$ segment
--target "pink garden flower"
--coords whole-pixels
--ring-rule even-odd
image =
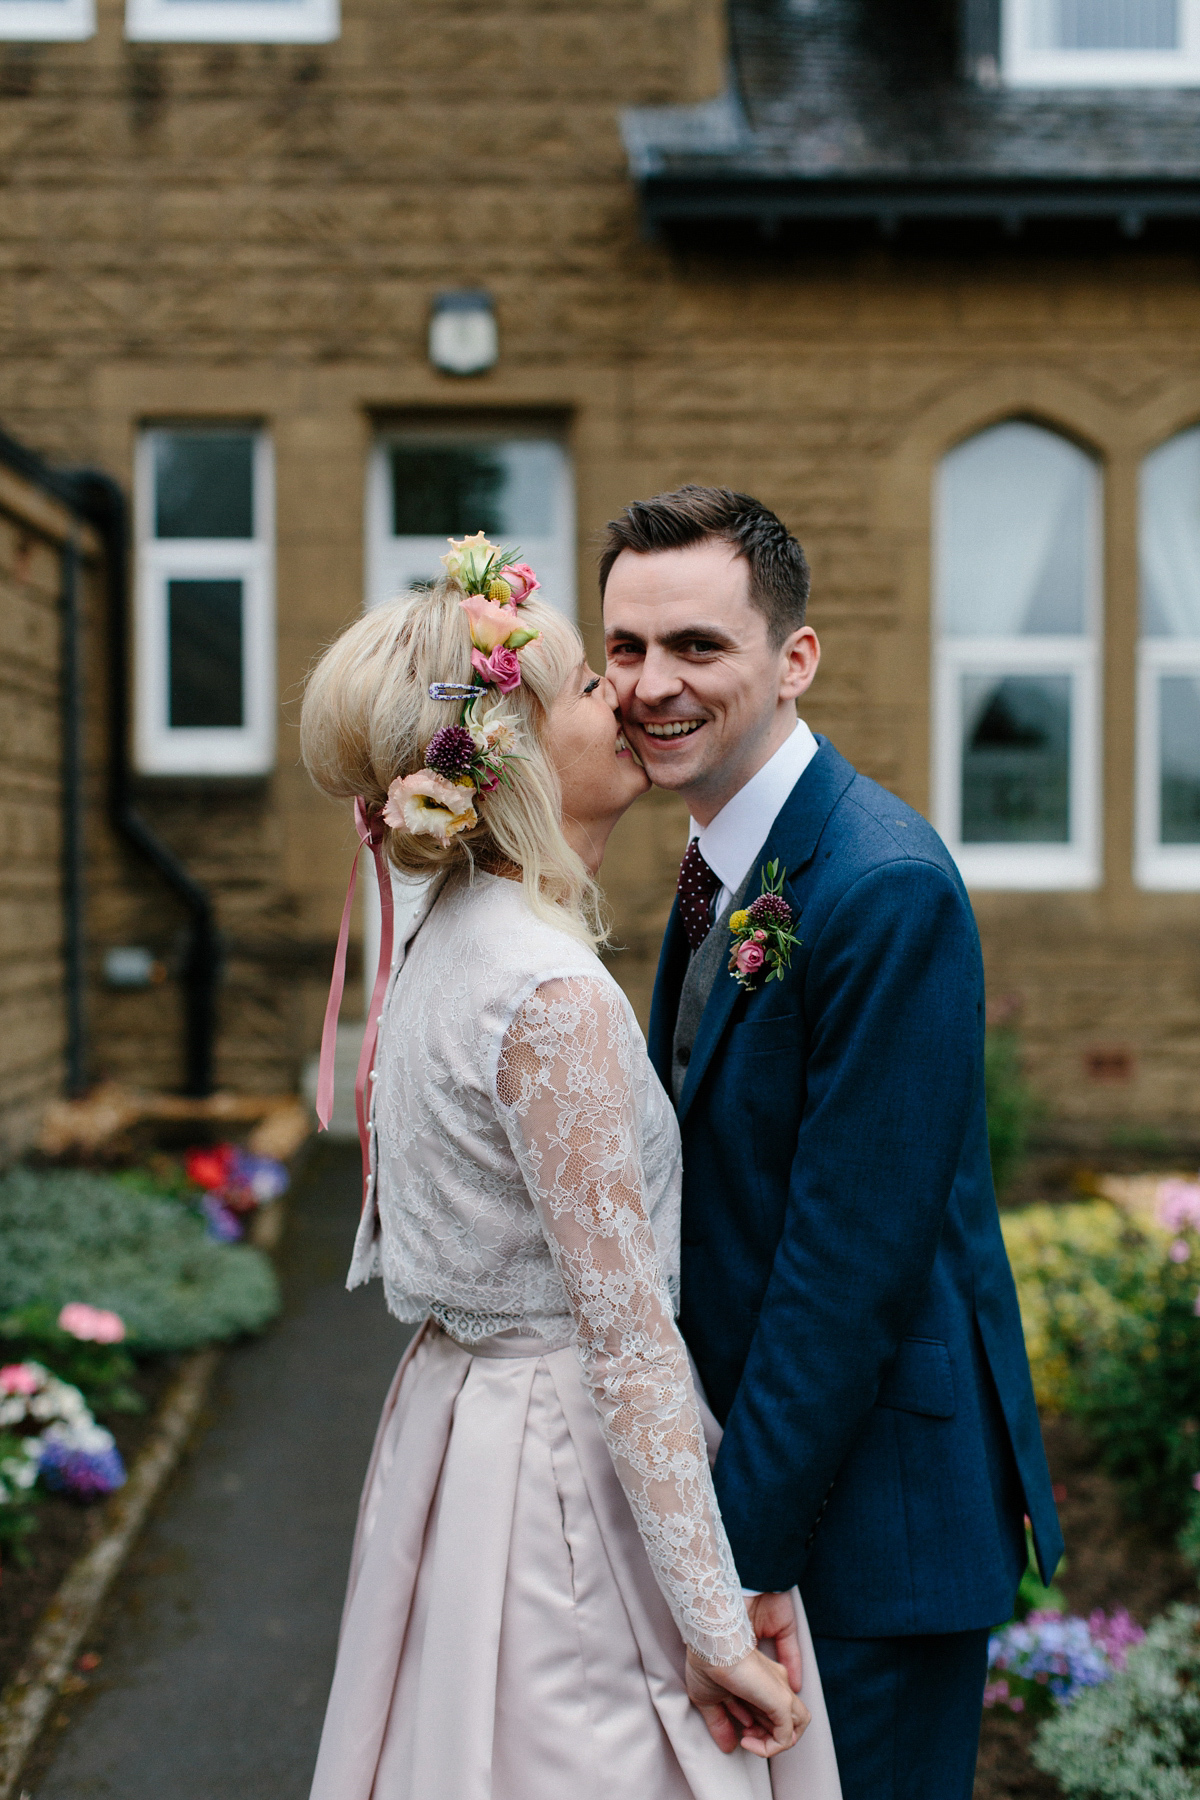
[[[1156,1212],[1158,1223],[1167,1229],[1177,1231],[1186,1227],[1200,1228],[1200,1183],[1175,1179],[1162,1182],[1159,1186],[1157,1194]]]
[[[765,958],[764,952],[760,945],[752,941],[740,945],[736,954],[736,970],[743,975],[749,975],[758,971],[763,965]]]
[[[1179,1264],[1187,1261],[1190,1256],[1190,1247],[1185,1239],[1177,1238],[1170,1244],[1168,1254],[1172,1262]]]
[[[39,1374],[27,1364],[8,1364],[0,1368],[0,1390],[7,1394],[15,1394],[28,1396],[37,1392],[41,1384]]]
[[[58,1318],[59,1327],[78,1340],[109,1344],[121,1342],[126,1337],[126,1327],[117,1312],[92,1307],[84,1303],[69,1303],[62,1308]]]
[[[500,572],[501,578],[507,582],[512,590],[513,602],[519,605],[542,586],[528,563],[513,563],[505,566]]]
[[[499,646],[492,650],[490,656],[485,658],[480,648],[472,651],[472,665],[484,678],[485,682],[495,685],[503,695],[515,690],[521,684],[521,667],[515,651]]]

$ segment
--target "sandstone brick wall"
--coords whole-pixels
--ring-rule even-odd
[[[100,462],[128,484],[138,422],[182,418],[261,418],[273,431],[277,466],[281,748],[277,772],[264,783],[146,783],[145,813],[215,893],[230,949],[219,1056],[221,1080],[265,1089],[290,1084],[315,1039],[353,832],[295,766],[299,684],[317,651],[362,605],[362,487],[372,431],[382,420],[560,418],[577,471],[583,621],[596,647],[593,533],[627,499],[687,479],[721,481],[759,493],[799,531],[810,553],[824,662],[806,714],[862,768],[924,807],[929,759],[929,489],[936,460],[958,438],[1005,415],[1035,416],[1071,433],[1102,457],[1106,482],[1106,877],[1094,895],[978,896],[992,995],[1022,1022],[1033,1076],[1057,1117],[1083,1131],[1150,1123],[1181,1136],[1192,1130],[1200,1062],[1200,904],[1195,896],[1139,894],[1131,876],[1137,459],[1165,435],[1200,418],[1200,296],[1191,259],[1127,247],[1087,258],[1004,250],[960,260],[879,249],[824,253],[672,248],[642,240],[617,129],[621,105],[702,98],[722,79],[721,9],[716,0],[408,0],[343,0],[343,38],[320,47],[124,45],[120,0],[100,0],[98,37],[89,44],[0,48],[0,421],[52,456]],[[623,951],[614,964],[644,1013],[685,821],[678,803],[656,795],[622,823],[606,871]],[[173,983],[141,995],[94,995],[96,1070],[169,1083],[178,1078],[178,993]],[[93,946],[135,940],[176,955],[181,919],[154,879],[115,845],[97,853]],[[463,382],[427,364],[424,328],[437,289],[484,284],[496,298],[502,353],[495,371]]]
[[[33,1141],[43,1105],[61,1094],[65,1073],[64,920],[61,868],[62,816],[62,546],[74,530],[70,514],[22,478],[0,465],[0,1169]],[[95,543],[84,533],[84,599],[95,589]]]

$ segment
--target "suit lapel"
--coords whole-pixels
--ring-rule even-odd
[[[776,819],[755,863],[744,903],[748,904],[762,892],[761,869],[776,858],[785,870],[794,894],[794,877],[811,860],[830,813],[854,778],[856,771],[825,738],[818,736],[818,751],[800,777]],[[732,975],[718,975],[700,1020],[684,1087],[679,1099],[678,1116],[682,1125],[709,1063],[726,1030],[735,1002],[742,991]],[[668,1043],[666,1066],[670,1068],[670,1048]]]
[[[677,898],[670,914],[660,955],[653,994],[648,1039],[648,1049],[653,1066],[668,1094],[671,1090],[672,1049],[681,990],[689,959],[688,946],[678,915]]]

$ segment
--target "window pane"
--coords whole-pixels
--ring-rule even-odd
[[[964,676],[962,681],[963,756],[961,842],[966,843],[1065,843],[1069,842],[1070,676]]]
[[[243,582],[239,579],[173,579],[168,582],[169,725],[173,728],[241,728],[244,722],[242,648],[243,626]]]
[[[1164,844],[1200,844],[1200,676],[1168,676],[1160,682],[1161,840]]]
[[[1062,437],[1033,425],[1011,421],[981,433],[949,453],[942,463],[938,512],[938,582],[943,629],[951,635],[1082,635],[1088,626],[1088,601],[1095,570],[1097,473],[1092,459]]]
[[[246,432],[161,433],[155,434],[155,534],[158,538],[247,539],[254,537],[253,480],[254,435]]]
[[[1141,630],[1147,637],[1200,638],[1200,430],[1192,429],[1166,442],[1144,460],[1141,481],[1140,558],[1141,564]]]
[[[562,454],[555,443],[517,440],[507,443],[446,444],[415,440],[391,447],[392,529],[395,536],[462,537],[482,529],[489,536],[518,544],[551,535],[555,529],[554,506]]]
[[[1071,50],[1169,50],[1179,47],[1178,0],[1041,0],[1042,30],[1038,47]]]

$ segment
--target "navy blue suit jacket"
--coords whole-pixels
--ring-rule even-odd
[[[939,837],[918,813],[860,774],[824,738],[779,815],[758,860],[779,859],[801,940],[786,976],[747,993],[721,973],[704,1010],[679,1103],[684,1168],[681,1326],[725,1435],[715,1468],[717,1492],[740,1575],[746,1586],[779,1591],[799,1582],[813,1631],[831,1636],[872,1637],[973,1630],[1008,1618],[1025,1558],[1022,1513],[1030,1514],[1042,1572],[1048,1580],[1062,1549],[1012,1279],[1000,1231],[989,1161],[983,1076],[984,984],[979,940],[966,890]],[[660,961],[650,1028],[650,1055],[668,1088],[673,1030],[689,951],[673,912]]]

